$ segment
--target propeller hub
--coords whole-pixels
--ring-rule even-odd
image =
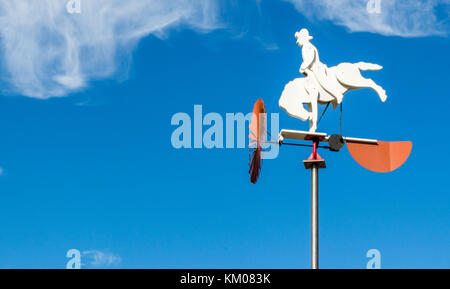
[[[328,141],[330,148],[331,151],[339,152],[344,146],[345,144],[345,142],[342,136],[337,134],[334,134],[329,137]]]

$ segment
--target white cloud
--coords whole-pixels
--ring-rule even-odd
[[[218,27],[216,0],[81,0],[81,14],[69,14],[66,9],[67,0],[22,0],[18,1],[0,0],[0,45],[2,56],[3,82],[9,84],[12,92],[35,98],[46,98],[65,95],[85,87],[90,80],[108,77],[117,72],[118,58],[130,52],[132,47],[142,38],[151,34],[163,37],[167,32],[168,28],[182,24],[197,30],[206,31]]]
[[[170,28],[181,25],[200,31],[209,31],[223,26],[219,19],[220,13],[234,14],[239,7],[239,1],[197,0],[81,0],[81,14],[71,14],[66,10],[67,0],[0,0],[0,33],[1,73],[0,84],[4,93],[15,93],[42,99],[66,95],[86,87],[91,80],[107,78],[120,72],[119,66],[123,64],[123,59],[129,59],[132,49],[139,40],[151,34],[165,38]],[[395,35],[408,37],[434,35],[447,35],[450,29],[449,20],[450,0],[381,0],[382,14],[369,14],[366,9],[368,0],[285,0],[294,4],[297,9],[311,19],[328,20],[346,27],[351,31],[365,31],[387,35]],[[440,5],[441,16],[434,10]],[[257,5],[262,0],[253,0]],[[277,47],[271,45],[268,49]]]
[[[285,0],[292,3],[299,11],[310,19],[328,20],[338,25],[344,26],[352,32],[370,32],[390,36],[416,37],[436,35],[445,36],[450,32],[449,11],[450,0],[380,0],[381,6],[381,14],[368,13],[367,8],[368,0]],[[439,16],[437,8],[444,14]]]
[[[87,251],[83,251],[82,256],[83,265],[87,265],[95,267],[107,267],[111,266],[118,265],[122,262],[121,257],[112,253],[108,252],[104,252],[97,250],[89,250]]]

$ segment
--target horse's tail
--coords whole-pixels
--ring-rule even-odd
[[[369,70],[373,71],[377,70],[381,70],[383,67],[379,65],[370,63],[362,62],[358,62],[360,63],[356,63],[356,64],[361,71],[365,71]]]

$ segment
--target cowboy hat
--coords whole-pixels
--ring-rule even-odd
[[[307,29],[304,28],[302,29],[298,32],[295,33],[296,40],[297,39],[306,39],[310,40],[314,38],[313,37],[309,35],[309,33]]]

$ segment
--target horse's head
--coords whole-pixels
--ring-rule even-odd
[[[313,37],[309,35],[309,31],[307,29],[303,28],[298,32],[295,33],[295,36],[297,40],[297,44],[301,47],[312,39],[313,39]]]

